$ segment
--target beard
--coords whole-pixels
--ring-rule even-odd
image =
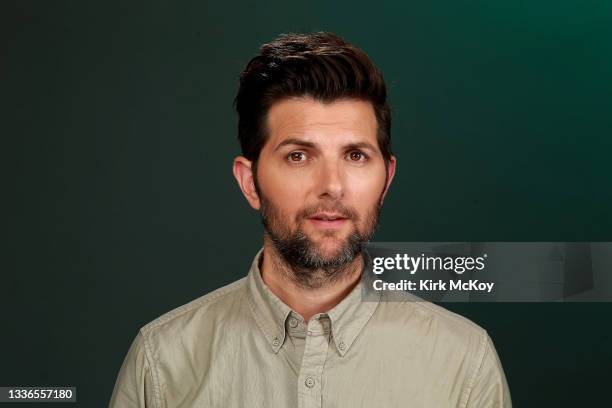
[[[296,216],[296,228],[293,232],[287,224],[288,218],[259,191],[261,205],[260,214],[266,235],[283,262],[279,269],[285,271],[285,276],[302,288],[312,289],[323,287],[338,280],[352,272],[350,267],[355,259],[362,252],[362,244],[371,239],[377,226],[381,208],[380,199],[364,216],[363,228],[359,229],[360,217],[354,209],[345,206],[338,202],[303,208]],[[335,238],[332,253],[325,254],[309,237],[303,230],[302,226],[304,221],[310,216],[321,211],[338,213],[353,224],[353,228],[345,239]],[[323,236],[331,239],[337,232],[332,230],[323,232]]]

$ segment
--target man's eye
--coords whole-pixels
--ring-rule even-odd
[[[367,157],[363,152],[357,151],[350,151],[348,155],[349,160],[356,162],[363,161],[364,161],[368,158]]]
[[[288,156],[289,161],[294,162],[301,162],[305,160],[306,158],[305,154],[302,152],[291,152]]]

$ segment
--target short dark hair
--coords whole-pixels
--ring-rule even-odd
[[[260,54],[251,59],[240,76],[240,83],[234,106],[238,114],[238,136],[243,156],[252,161],[255,166],[267,138],[266,120],[269,109],[276,102],[289,97],[309,96],[324,103],[345,98],[353,98],[371,102],[376,116],[378,127],[377,136],[378,144],[387,165],[391,158],[391,117],[387,99],[387,90],[382,74],[376,67],[365,52],[332,33],[326,32],[318,32],[310,34],[283,34],[273,41],[261,47]]]

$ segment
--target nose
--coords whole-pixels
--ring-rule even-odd
[[[343,197],[345,188],[344,187],[344,179],[341,166],[336,160],[325,160],[322,164],[320,170],[318,186],[319,194],[319,198],[326,198],[334,200],[337,200]]]

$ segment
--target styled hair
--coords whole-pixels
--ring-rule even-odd
[[[387,99],[387,89],[382,75],[364,51],[350,44],[335,34],[327,32],[320,32],[309,34],[283,34],[273,41],[260,47],[260,54],[251,59],[240,76],[239,90],[234,101],[234,106],[238,114],[238,136],[243,156],[252,161],[256,167],[259,155],[267,139],[267,114],[273,104],[289,97],[309,96],[316,100],[326,103],[341,99],[352,98],[371,102],[377,119],[377,142],[387,165],[391,158],[391,117]]]

